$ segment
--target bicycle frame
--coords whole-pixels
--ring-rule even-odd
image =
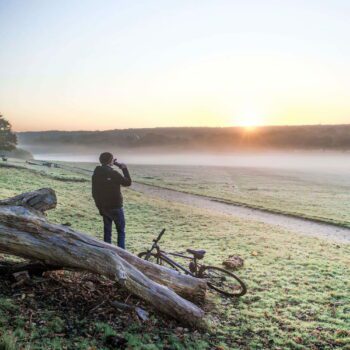
[[[197,277],[197,273],[198,265],[196,262],[196,259],[186,256],[184,256],[180,254],[172,253],[168,253],[170,255],[174,255],[179,257],[188,259],[194,262],[195,266],[195,271],[194,273],[192,272],[188,269],[184,267],[170,258],[168,257],[166,252],[164,252],[159,249],[155,255],[156,258],[160,258],[168,263],[168,264],[181,270],[186,274],[187,274],[193,277]]]

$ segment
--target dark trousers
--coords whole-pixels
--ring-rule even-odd
[[[112,243],[112,224],[114,221],[118,235],[117,245],[121,248],[125,249],[125,220],[123,208],[115,208],[117,209],[112,209],[104,212],[103,214],[104,230],[104,241],[108,243]]]

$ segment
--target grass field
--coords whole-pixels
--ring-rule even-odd
[[[136,180],[145,183],[196,194],[204,195],[220,199],[229,202],[246,205],[256,208],[260,208],[333,223],[350,227],[350,174],[333,174],[316,172],[305,172],[288,170],[222,167],[180,166],[158,166],[140,165],[132,167]]]
[[[248,284],[248,294],[240,300],[232,302],[212,294],[208,295],[208,313],[217,322],[213,332],[201,334],[192,330],[178,329],[179,325],[156,315],[151,309],[151,319],[147,324],[139,323],[131,318],[122,323],[124,316],[117,312],[113,314],[102,308],[102,316],[81,315],[76,308],[75,298],[84,284],[80,277],[58,276],[56,295],[67,294],[72,305],[72,312],[64,314],[59,307],[48,300],[41,300],[37,292],[23,291],[0,287],[0,349],[15,349],[20,346],[32,349],[108,349],[107,340],[109,335],[119,335],[125,339],[130,349],[328,349],[350,349],[350,303],[349,286],[350,246],[336,244],[287,232],[279,228],[252,221],[244,221],[227,216],[151,198],[129,190],[125,190],[125,208],[127,220],[127,249],[136,253],[147,248],[152,239],[163,227],[168,230],[163,240],[164,248],[180,251],[189,247],[207,249],[206,262],[219,265],[230,254],[240,255],[245,261],[245,265],[238,273]],[[102,238],[101,220],[91,198],[90,183],[70,178],[72,174],[61,169],[53,169],[41,174],[29,170],[12,168],[0,168],[0,198],[43,187],[51,187],[56,190],[59,204],[56,209],[48,213],[49,220],[58,223],[65,223],[97,237]],[[275,183],[277,193],[285,186],[286,182],[302,186],[306,181],[292,177],[288,179],[275,177],[269,180],[264,173],[252,173],[250,178],[245,179],[248,170],[239,170],[239,176],[223,168],[218,179],[203,171],[198,181],[202,169],[181,171],[178,176],[175,168],[160,172],[156,167],[133,166],[132,175],[141,181],[214,195],[216,191],[210,186],[217,183],[222,199],[225,193],[223,184],[230,181],[243,193],[241,199],[253,202],[254,195],[262,201],[259,191],[247,190],[254,187],[262,189],[264,183],[271,192]],[[304,210],[316,216],[315,209],[307,209],[311,199],[305,194]],[[188,188],[184,184],[184,176],[189,178],[188,183],[197,184]],[[68,332],[73,324],[80,332]],[[294,202],[302,205],[301,199],[295,198]],[[278,201],[272,197],[270,206]],[[326,217],[332,218],[332,212],[327,212]],[[202,182],[208,177],[211,183]],[[115,290],[115,296],[122,292]]]

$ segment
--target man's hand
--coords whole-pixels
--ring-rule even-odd
[[[114,164],[120,169],[126,169],[127,168],[126,164],[122,163],[115,162]]]

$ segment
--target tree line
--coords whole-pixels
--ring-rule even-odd
[[[120,129],[104,131],[76,131],[72,132],[62,131],[32,132],[18,133],[21,144],[55,144],[93,146],[114,146],[130,148],[158,147],[185,150],[224,150],[247,149],[313,149],[336,150],[350,150],[350,124],[345,125],[322,125],[300,126],[273,126],[259,127],[252,129],[237,127],[211,128],[205,127],[161,128],[137,129]]]

